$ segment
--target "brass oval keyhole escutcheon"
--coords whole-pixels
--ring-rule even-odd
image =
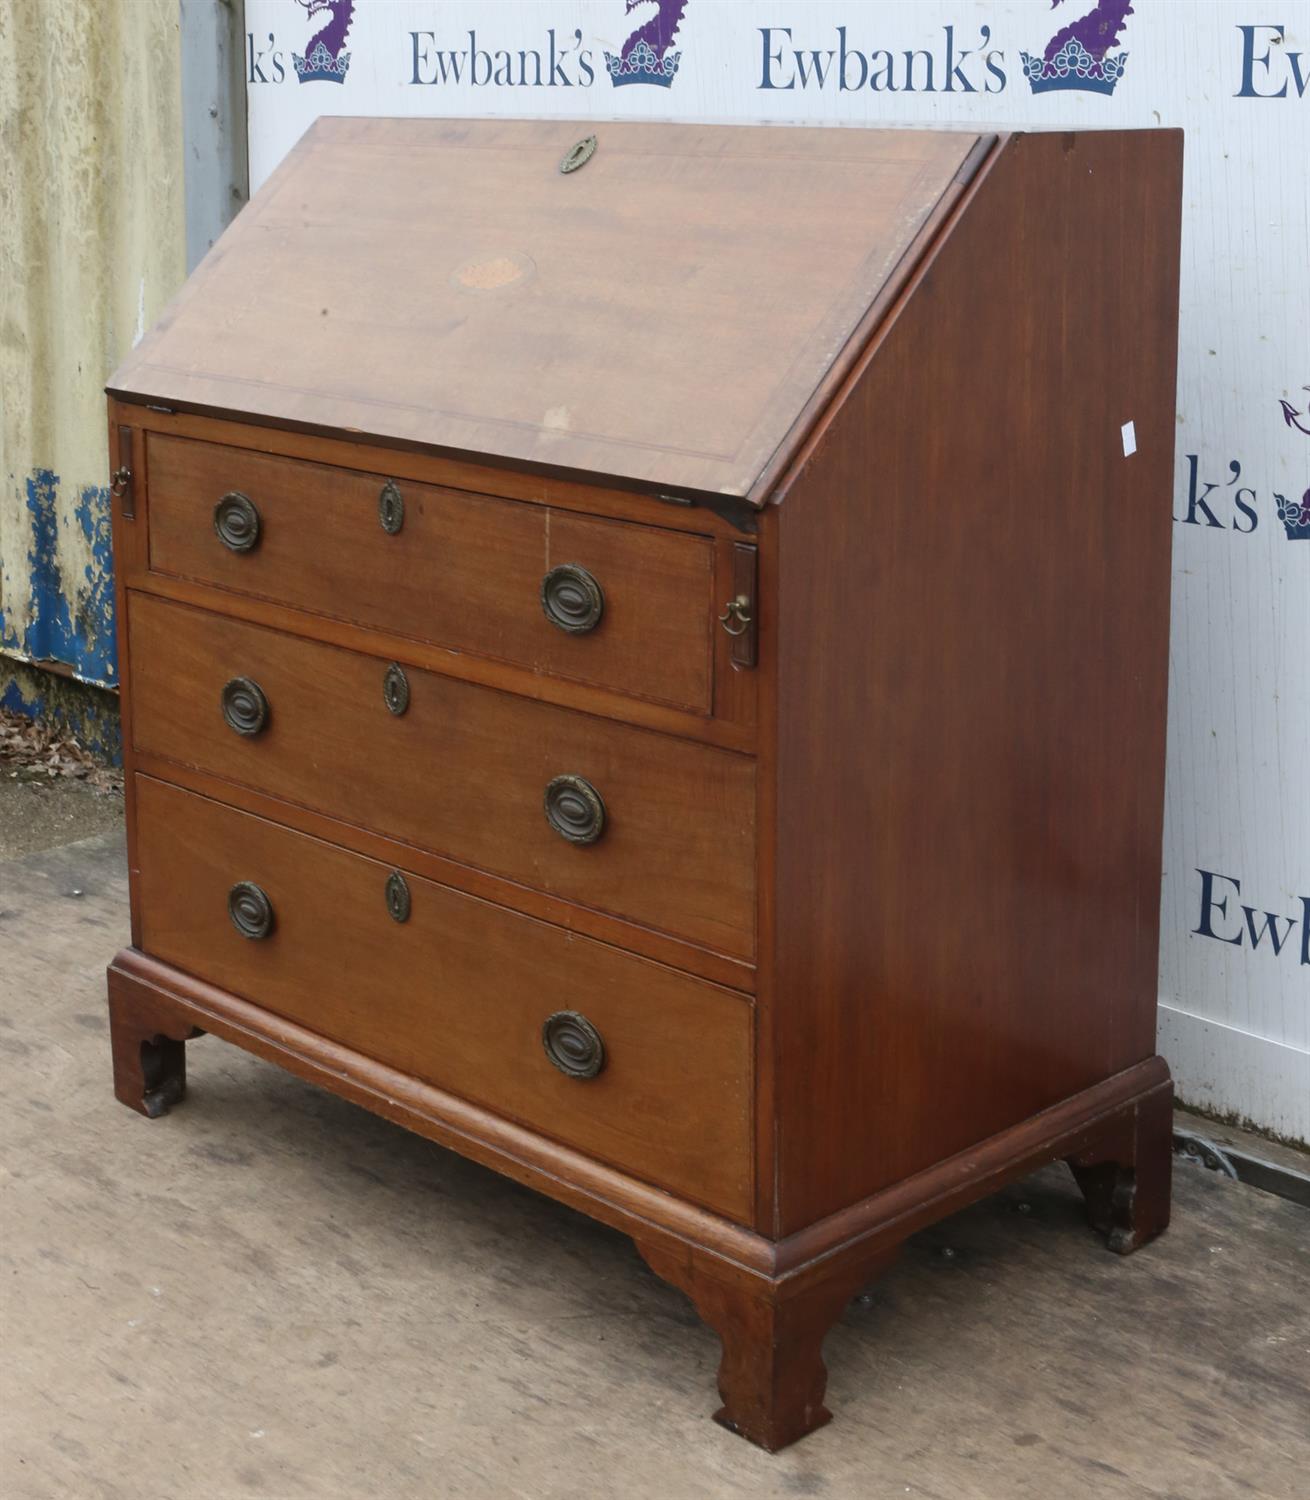
[[[382,528],[390,535],[397,535],[403,527],[405,510],[403,497],[397,485],[389,479],[382,486],[379,497],[379,517]]]
[[[388,876],[385,886],[385,900],[388,913],[395,922],[402,923],[408,921],[411,911],[411,894],[406,880],[401,872],[394,871]]]
[[[606,816],[603,800],[593,785],[581,776],[567,774],[553,778],[545,788],[544,803],[545,813],[552,828],[569,842],[584,845],[596,842],[604,831]]]
[[[544,575],[540,590],[542,608],[548,620],[559,629],[567,633],[580,634],[591,631],[599,624],[604,612],[604,596],[600,584],[588,570],[577,564],[570,563],[553,567]]]
[[[261,526],[260,516],[253,502],[243,493],[233,491],[222,496],[215,506],[213,517],[214,530],[221,543],[233,553],[244,553],[253,550],[260,540]]]
[[[543,1046],[551,1063],[567,1076],[582,1080],[594,1078],[603,1070],[606,1058],[603,1040],[594,1025],[582,1014],[572,1011],[559,1011],[547,1018],[542,1029]]]
[[[395,716],[402,716],[409,708],[410,692],[407,676],[402,667],[396,663],[391,663],[384,674],[383,697],[387,709]]]
[[[586,164],[594,154],[597,147],[597,137],[593,134],[579,140],[569,151],[560,162],[559,169],[562,174],[570,174]]]
[[[238,677],[230,680],[224,685],[221,695],[221,706],[223,718],[230,728],[240,735],[250,737],[258,735],[267,727],[270,711],[267,699],[259,685],[253,679]]]
[[[274,927],[274,916],[271,903],[266,893],[255,883],[243,881],[232,885],[228,897],[228,912],[235,928],[243,937],[253,940],[261,940],[268,937]]]

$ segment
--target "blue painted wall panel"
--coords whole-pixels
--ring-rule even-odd
[[[49,469],[36,469],[23,482],[27,539],[27,578],[29,593],[21,609],[0,607],[0,651],[34,663],[53,661],[70,667],[79,679],[102,686],[117,686],[109,491],[103,486],[83,485],[71,505],[71,524],[78,529],[80,545],[60,549],[58,531],[61,513],[59,476]],[[62,554],[86,559],[75,576],[66,576],[59,560]]]

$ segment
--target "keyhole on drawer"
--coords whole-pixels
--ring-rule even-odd
[[[394,921],[401,923],[408,921],[411,911],[411,894],[406,880],[401,872],[394,871],[388,876],[385,887],[385,899],[388,912]]]
[[[394,716],[403,716],[409,707],[410,691],[407,675],[399,664],[392,663],[384,673],[383,698],[387,708]]]
[[[401,530],[404,523],[405,509],[403,497],[395,481],[387,480],[381,488],[379,499],[379,518],[382,528],[390,535],[397,535]]]

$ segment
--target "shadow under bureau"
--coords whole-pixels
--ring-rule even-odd
[[[723,1342],[721,1421],[775,1450],[826,1421],[821,1341],[847,1302],[913,1232],[1047,1160],[1067,1158],[1114,1250],[1134,1250],[1168,1222],[1171,1083],[1154,1045],[1166,675],[1181,146],[1177,132],[1011,135],[518,122],[320,119],[242,213],[109,385],[133,938],[108,971],[116,1093],[151,1118],[183,1098],[187,1042],[211,1032],[627,1232],[655,1271],[686,1291]]]

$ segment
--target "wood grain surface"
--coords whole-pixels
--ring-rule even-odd
[[[557,469],[744,497],[828,372],[849,362],[848,339],[976,143],[976,134],[489,120],[319,119],[225,234],[157,325],[109,381],[112,394],[228,416],[369,435]],[[594,133],[599,145],[587,165],[565,176],[558,166],[575,141]]]
[[[741,996],[413,876],[410,920],[393,921],[384,898],[389,868],[145,777],[136,778],[143,950],[364,1055],[485,1106],[738,1220],[748,1220],[752,1210],[751,1007]],[[542,1023],[560,1010],[582,1012],[600,1032],[607,1052],[604,1070],[592,1080],[568,1078],[550,1063],[543,1048]],[[264,889],[275,913],[273,934],[259,941],[241,936],[228,915],[228,893],[241,880]]]
[[[577,124],[322,121],[214,253],[114,386],[113,441],[141,470],[117,511],[135,945],[110,968],[111,1016],[118,1097],[151,1115],[181,1099],[189,1037],[210,1030],[625,1230],[722,1337],[720,1421],[771,1450],[826,1422],[823,1336],[862,1279],[885,1267],[905,1237],[1044,1161],[1066,1157],[1112,1250],[1134,1251],[1169,1223],[1169,1080],[1155,1037],[1182,141],[1167,130],[996,137],[599,125],[596,156],[576,175],[557,172]],[[564,636],[541,615],[540,574],[562,561],[585,565],[606,592],[602,627]],[[583,848],[562,843],[543,817],[545,781],[582,775],[605,800],[606,834]],[[593,1080],[566,1079],[545,1057],[541,1023],[559,1010],[583,1012],[605,1037],[606,1068]],[[260,508],[260,546],[234,556],[214,536],[214,501],[237,488]],[[257,681],[272,717],[251,739],[223,724],[218,695],[234,676]],[[265,939],[242,938],[226,908],[238,880],[266,890],[277,920]],[[387,477],[405,494],[405,525],[388,536],[376,508]],[[389,660],[405,667],[409,708],[388,714],[381,678]],[[409,880],[409,920],[387,913],[387,875]],[[486,208],[442,217],[439,200]]]
[[[131,654],[139,664],[133,720],[136,751],[187,765],[436,852],[459,862],[741,958],[753,956],[755,911],[754,762],[745,756],[671,738],[408,668],[409,703],[398,717],[383,702],[383,681],[388,662],[133,593],[129,600]],[[580,775],[593,785],[605,805],[604,832],[592,845],[572,845],[550,826],[542,808],[546,785],[559,775]],[[224,684],[239,677],[257,682],[269,707],[267,727],[251,737],[234,732],[219,709]]]
[[[704,714],[711,708],[712,545],[704,538],[407,482],[398,486],[404,510],[400,532],[389,535],[379,520],[379,496],[387,479],[233,448],[151,434],[148,439],[150,565],[153,570],[515,664],[537,672],[623,691]],[[592,573],[605,598],[600,622],[588,633],[568,634],[547,620],[539,593],[547,571],[567,563]],[[215,535],[214,506],[230,491],[245,495],[259,513],[260,539],[250,552],[230,552]]]
[[[763,961],[773,967],[776,1091],[780,1228],[786,1232],[903,1178],[1154,1052],[1168,631],[1181,147],[1177,131],[1018,136],[983,172],[961,215],[878,340],[778,509],[776,760],[777,903]],[[1139,451],[1126,459],[1119,428],[1135,419]]]

